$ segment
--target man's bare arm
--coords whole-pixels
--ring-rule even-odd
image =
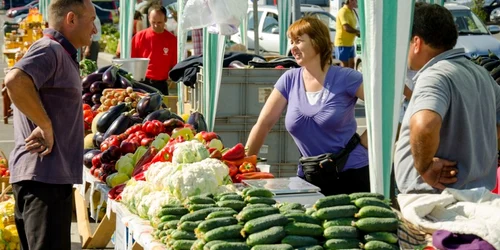
[[[415,162],[414,164],[416,169],[421,175],[427,171],[438,148],[440,139],[439,137],[442,121],[440,115],[430,110],[421,110],[413,115],[410,120],[410,141],[412,154]]]
[[[360,35],[360,31],[354,28],[348,24],[344,24],[343,26],[344,30],[348,32],[349,33],[356,34],[358,36]]]

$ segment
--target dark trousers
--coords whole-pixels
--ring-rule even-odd
[[[100,46],[98,41],[92,41],[91,45],[90,46],[90,56],[85,58],[88,59],[89,59],[93,61],[97,62],[98,58],[98,54],[100,49]]]
[[[144,83],[149,85],[157,89],[164,95],[169,95],[168,83],[167,80],[154,80],[146,78],[144,81]]]
[[[326,196],[341,194],[349,194],[357,192],[370,192],[369,166],[367,166],[357,169],[349,169],[339,173],[334,176],[326,176],[321,183],[326,183],[322,186],[314,183],[311,184],[318,186],[321,190],[321,193]]]
[[[71,228],[73,187],[69,184],[49,184],[33,181],[24,181],[12,184],[15,201],[15,221],[19,236],[22,250],[66,250],[71,249]]]

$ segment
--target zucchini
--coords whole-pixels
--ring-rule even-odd
[[[361,219],[360,219],[354,223],[357,228],[363,231],[368,232],[393,232],[397,231],[398,227],[398,220],[394,218],[363,218]]]
[[[190,232],[188,232],[180,230],[176,230],[170,234],[170,238],[176,240],[195,240],[197,239],[194,233]]]
[[[254,233],[259,232],[274,226],[285,226],[288,222],[288,218],[281,214],[272,214],[274,215],[269,215],[250,220],[250,221],[246,222],[242,231],[243,236]]]
[[[244,228],[240,225],[229,225],[231,226],[218,227],[220,228],[213,229],[207,232],[203,235],[203,239],[207,242],[209,242],[215,240],[221,240],[226,239],[237,238],[241,237],[240,231]]]
[[[199,220],[201,221],[185,221],[179,224],[177,229],[189,232],[194,232],[194,231],[198,226],[199,224],[203,222],[203,220]]]
[[[396,244],[398,241],[398,237],[396,234],[387,232],[374,232],[372,233],[367,234],[364,236],[364,240],[367,242],[372,241],[381,241],[392,244]]]
[[[194,196],[188,197],[188,204],[215,204],[215,201],[211,198],[208,197],[204,195],[196,195],[198,196]]]
[[[364,249],[367,250],[399,250],[399,247],[395,246],[397,245],[387,243],[382,241],[370,241],[365,244],[364,245]]]
[[[172,245],[172,249],[175,250],[190,250],[195,241],[196,240],[176,240]]]
[[[232,200],[242,201],[244,200],[243,197],[242,197],[239,195],[225,195],[227,196],[222,196],[219,200],[219,201]]]
[[[309,246],[297,248],[296,250],[323,250],[324,248],[322,246],[318,245],[312,245],[314,246]]]
[[[357,221],[353,218],[339,218],[337,219],[329,220],[324,222],[323,224],[323,228],[325,228],[325,229],[332,226],[352,226],[353,222]]]
[[[188,213],[189,213],[188,209],[183,207],[164,207],[166,208],[162,208],[158,216],[160,218],[166,215],[173,215],[182,216]]]
[[[285,216],[290,219],[291,219],[296,222],[307,223],[319,225],[321,225],[321,221],[309,215],[302,213],[286,213]]]
[[[356,207],[361,208],[367,206],[376,206],[385,208],[390,209],[390,206],[386,203],[376,198],[370,197],[365,197],[367,198],[362,198],[356,199],[354,203],[355,203]]]
[[[316,217],[323,220],[330,220],[338,218],[342,218],[353,217],[358,210],[355,206],[351,205],[344,205],[342,206],[338,206],[332,207],[322,208],[315,212],[316,213]]]
[[[236,238],[238,239],[232,239],[218,240],[207,242],[204,247],[204,250],[210,250],[212,246],[220,243],[235,242],[242,242],[244,241],[240,238]]]
[[[265,204],[248,204],[242,209],[244,210],[252,208],[258,208],[256,207],[265,208],[272,207],[271,205]]]
[[[228,210],[226,211],[218,211],[210,213],[206,218],[207,220],[210,219],[225,217],[232,217],[237,214],[237,212],[233,210]]]
[[[177,229],[178,223],[181,221],[177,220],[171,220],[173,221],[169,221],[165,222],[163,229],[165,230],[170,229]]]
[[[316,213],[316,209],[314,208],[307,208],[305,212],[305,214],[310,215],[312,215],[315,211]]]
[[[249,209],[245,209],[240,212],[236,217],[239,221],[248,221],[256,218],[265,216],[273,214],[278,214],[280,210],[274,207],[268,206],[269,207],[260,208],[260,207]]]
[[[217,204],[219,207],[223,207],[230,208],[236,211],[240,211],[244,208],[246,204],[242,201],[234,200],[226,200],[222,201],[218,201]]]
[[[271,198],[275,195],[270,190],[263,188],[254,188],[250,190],[248,190],[245,194],[245,196],[250,197],[264,197]]]
[[[226,211],[230,208],[213,207],[209,207],[211,208],[206,208],[196,211],[192,213],[187,214],[181,217],[180,221],[181,223],[185,221],[194,221],[203,220],[211,213],[217,211]]]
[[[200,223],[196,229],[196,233],[200,233],[198,232],[204,233],[216,228],[219,227],[234,225],[238,223],[237,219],[233,217],[225,217],[223,218],[217,218],[206,220]]]
[[[385,199],[384,195],[378,193],[360,192],[356,192],[358,193],[353,193],[349,194],[350,199],[354,201],[360,198],[370,197],[380,199],[378,200],[383,200]]]
[[[282,239],[281,243],[286,244],[288,244],[295,248],[310,246],[319,244],[318,243],[318,240],[312,237],[308,236],[299,236],[289,235]]]
[[[193,244],[191,248],[193,250],[203,250],[205,243],[202,239],[197,239],[199,240],[196,240]]]
[[[250,250],[250,248],[246,243],[238,242],[225,242],[223,243],[219,243],[214,245],[209,249],[212,250]]]
[[[263,204],[272,205],[276,204],[276,202],[273,198],[263,197],[253,197],[247,196],[249,197],[245,198],[245,202],[251,204]]]
[[[257,245],[252,247],[251,250],[294,250],[294,249],[291,245],[285,244],[264,244],[260,245]]]
[[[353,249],[360,248],[362,244],[361,243],[359,240],[355,239],[330,239],[325,242],[324,247],[326,249]]]
[[[213,207],[217,207],[217,205],[215,204],[192,204],[188,205],[188,210],[191,212],[197,211],[203,209]]]
[[[356,218],[366,218],[370,217],[385,218],[397,218],[396,214],[390,209],[384,208],[385,207],[373,206],[363,206],[355,215]]]
[[[340,194],[338,195],[334,195],[325,197],[318,199],[314,205],[314,208],[319,209],[323,208],[336,206],[349,205],[351,204],[351,200],[347,194]]]
[[[298,203],[283,203],[279,208],[280,212],[282,212],[282,213],[286,211],[293,210],[299,210],[306,211],[306,210],[302,204]]]
[[[320,225],[314,224],[305,223],[297,222],[291,222],[293,223],[288,223],[285,227],[286,234],[289,235],[307,236],[318,237],[322,235],[323,235],[323,229]]]
[[[358,236],[358,232],[356,228],[352,226],[333,226],[325,229],[323,234],[326,239],[341,238],[341,239],[352,238],[357,238]]]
[[[246,244],[250,246],[253,246],[261,244],[271,244],[280,242],[286,235],[286,233],[283,227],[281,226],[277,226],[249,235],[247,239],[246,240]]]
[[[160,220],[162,222],[164,222],[174,220],[179,220],[180,218],[180,216],[176,215],[165,215],[161,217]]]

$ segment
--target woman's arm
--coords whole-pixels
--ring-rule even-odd
[[[250,155],[257,155],[260,149],[264,142],[266,137],[269,132],[279,119],[283,112],[287,104],[286,98],[276,89],[274,89],[268,98],[260,114],[256,124],[253,127],[249,135],[246,145],[248,149],[247,154]]]

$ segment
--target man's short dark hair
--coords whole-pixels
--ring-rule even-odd
[[[444,7],[436,4],[431,4],[420,2],[415,4],[413,23],[411,37],[418,36],[422,38],[426,44],[435,49],[451,50],[455,46],[458,38],[458,32],[451,12]]]
[[[167,16],[167,11],[165,7],[161,5],[155,4],[153,5],[149,8],[148,13],[150,15],[152,11],[155,11],[163,13],[166,18]]]
[[[84,5],[84,0],[52,0],[49,6],[48,10],[49,18],[48,17],[50,26],[51,25],[58,26],[66,16],[71,11],[77,14],[80,14],[80,12]]]

